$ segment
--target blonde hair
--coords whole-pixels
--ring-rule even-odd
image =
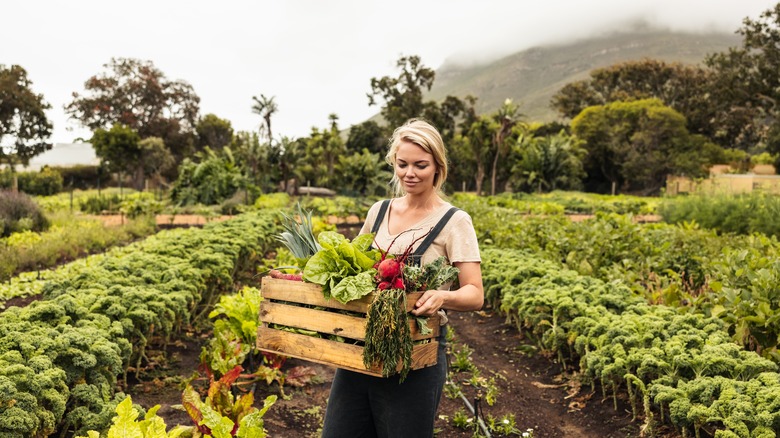
[[[436,191],[441,192],[448,173],[448,165],[446,151],[442,137],[438,130],[431,124],[423,120],[414,118],[409,120],[401,126],[395,129],[389,143],[389,149],[385,159],[391,166],[395,167],[397,152],[402,142],[410,142],[420,147],[426,152],[432,155],[436,165],[437,171],[434,177],[434,187]],[[395,196],[403,195],[404,193],[396,173],[394,171],[391,183]]]

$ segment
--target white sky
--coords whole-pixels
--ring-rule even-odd
[[[397,74],[394,63],[400,55],[420,55],[425,65],[436,69],[447,59],[493,58],[540,44],[563,41],[622,28],[641,21],[675,30],[734,32],[746,17],[756,18],[776,2],[767,0],[400,0],[387,1],[305,0],[269,1],[137,0],[129,2],[62,0],[11,0],[0,2],[0,64],[24,66],[36,92],[53,106],[48,115],[55,128],[52,143],[70,142],[79,137],[89,138],[92,134],[68,119],[63,110],[74,92],[84,93],[83,83],[91,76],[105,71],[103,67],[113,57],[129,57],[152,61],[168,78],[188,81],[201,99],[201,116],[210,113],[231,121],[235,130],[255,130],[261,119],[251,112],[252,96],[274,96],[280,109],[271,123],[275,135],[306,136],[312,126],[326,127],[329,113],[338,113],[342,129],[361,122],[379,111],[367,104],[371,78]]]

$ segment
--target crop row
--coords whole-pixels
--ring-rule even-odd
[[[780,243],[777,238],[758,234],[750,235],[720,234],[691,225],[651,224],[636,224],[629,215],[601,214],[582,222],[573,222],[562,216],[534,217],[519,216],[515,210],[491,206],[484,201],[460,204],[472,215],[477,233],[483,248],[522,248],[573,271],[608,282],[621,281],[649,303],[670,305],[681,311],[716,316],[723,322],[735,342],[779,363],[778,341],[780,337],[780,298],[776,286],[780,280]]]
[[[642,410],[645,421],[645,432],[651,435],[662,422],[670,421],[685,437],[692,431],[698,437],[702,430],[719,437],[775,437],[780,427],[780,375],[776,364],[732,342],[725,323],[717,318],[699,313],[685,312],[670,306],[649,304],[621,281],[604,281],[561,268],[559,264],[522,251],[487,249],[483,251],[484,276],[487,298],[507,316],[508,322],[515,324],[537,343],[538,347],[553,352],[563,364],[578,362],[582,375],[593,384],[599,383],[606,397],[608,390],[616,400],[621,391],[627,392],[636,416]]]
[[[150,342],[165,342],[188,326],[224,292],[233,288],[235,279],[241,274],[253,270],[259,256],[272,246],[277,222],[271,213],[251,213],[223,223],[207,225],[204,229],[177,230],[160,233],[144,241],[114,250],[88,263],[66,267],[68,275],[54,275],[42,287],[43,299],[23,308],[11,307],[0,314],[0,435],[7,437],[46,437],[58,431],[81,433],[89,429],[104,430],[113,416],[116,404],[124,398],[116,392],[117,381],[129,367],[138,367],[146,363],[145,350]]]

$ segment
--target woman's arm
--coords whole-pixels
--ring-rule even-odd
[[[481,273],[481,266],[479,262],[456,262],[452,264],[459,269],[458,279],[459,279],[460,288],[452,291],[440,290],[427,290],[416,303],[415,308],[412,313],[418,316],[429,316],[435,314],[439,309],[443,309],[459,311],[469,311],[478,310],[482,308],[484,300],[484,296]]]

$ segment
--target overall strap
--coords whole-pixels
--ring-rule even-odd
[[[372,225],[371,229],[371,233],[376,234],[386,213],[390,203],[390,198],[382,201],[380,208],[374,223]]]
[[[443,229],[450,219],[460,208],[455,207],[451,207],[438,222],[410,257],[409,263],[416,266],[419,266],[423,255]]]

